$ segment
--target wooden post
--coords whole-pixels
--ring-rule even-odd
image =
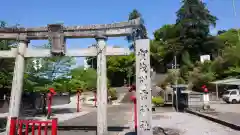
[[[108,135],[107,122],[107,84],[106,65],[106,37],[101,35],[96,36],[98,52],[97,55],[97,76],[98,74],[97,81],[97,135]]]
[[[151,88],[150,69],[150,43],[149,39],[142,39],[140,40],[136,40],[136,88],[137,108],[138,113],[137,116],[137,120],[138,124],[137,129],[137,135],[153,135],[152,128],[152,109],[151,92]]]
[[[23,81],[24,71],[25,62],[24,57],[25,49],[26,51],[28,41],[24,40],[26,41],[20,41],[18,47],[18,49],[16,57],[14,71],[12,83],[11,96],[9,110],[8,120],[7,123],[6,132],[9,133],[10,118],[12,117],[16,117],[18,118],[19,116],[22,94]]]

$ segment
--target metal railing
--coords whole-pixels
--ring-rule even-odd
[[[48,130],[50,125],[51,133],[51,135],[57,135],[57,118],[55,118],[51,120],[46,121],[34,120],[27,120],[23,119],[11,118],[10,127],[10,131],[9,135],[21,135],[25,134],[26,135],[30,133],[33,135],[35,135],[35,131],[37,131],[36,135],[41,135],[42,131],[44,132],[44,135],[48,135]]]

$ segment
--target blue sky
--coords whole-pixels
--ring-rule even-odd
[[[96,24],[100,24],[124,21],[128,19],[128,14],[135,8],[140,11],[145,21],[148,32],[150,37],[152,37],[152,33],[163,25],[166,24],[170,24],[175,22],[176,17],[175,13],[181,5],[180,0],[119,0],[117,1],[111,0],[46,0],[1,0],[1,9],[0,20],[5,20],[8,24],[12,25],[17,23],[25,27],[41,26],[45,26],[50,23],[57,23],[62,22],[66,25],[79,25]],[[220,29],[239,28],[240,24],[240,0],[235,0],[235,3],[237,11],[237,17],[234,16],[232,4],[232,0],[202,0],[207,3],[207,5],[212,14],[218,16],[217,27],[210,30],[214,33]],[[68,48],[84,48],[96,42],[94,39],[75,39],[73,40],[67,40],[67,44]],[[111,38],[107,41],[109,45],[116,45],[126,47],[128,47],[128,43],[127,43],[122,36],[121,38]],[[40,45],[48,41],[31,41],[31,45]],[[83,58],[78,59],[78,64],[83,64]]]

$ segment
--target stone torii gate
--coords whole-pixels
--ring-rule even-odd
[[[129,55],[129,49],[119,48],[110,48],[106,47],[106,41],[108,37],[117,37],[130,35],[134,30],[140,26],[140,19],[136,19],[131,21],[109,24],[81,26],[73,26],[67,27],[60,24],[50,24],[46,27],[24,28],[0,28],[0,40],[16,40],[19,42],[18,47],[7,51],[0,51],[0,58],[15,58],[15,64],[12,84],[11,97],[9,111],[9,117],[19,117],[19,112],[22,92],[24,68],[25,64],[25,58],[32,57],[41,57],[64,56],[82,57],[91,56],[97,56],[97,97],[98,101],[97,116],[97,129],[98,135],[107,135],[107,86],[106,63],[106,55]],[[140,40],[136,40],[136,80],[138,111],[138,135],[151,135],[152,131],[151,120],[152,120],[151,103],[150,78],[149,40],[147,39]],[[76,49],[72,50],[66,50],[65,42],[67,38],[95,38],[97,42],[97,48]],[[37,40],[39,39],[48,39],[51,44],[51,49],[31,49],[27,47],[30,40]],[[8,119],[7,130],[7,135],[9,130],[9,121]]]

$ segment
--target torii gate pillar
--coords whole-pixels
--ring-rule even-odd
[[[107,38],[105,36],[99,35],[96,37],[97,45],[97,84],[97,123],[97,129],[98,135],[106,135],[108,134],[107,123],[107,83],[106,64],[106,42]]]
[[[28,40],[20,40],[17,50],[17,53],[15,61],[14,71],[12,83],[11,96],[9,109],[9,113],[8,118],[9,116],[7,123],[7,128],[6,130],[8,134],[9,132],[10,118],[13,117],[17,117],[19,116],[21,100],[22,96],[23,84],[24,70],[25,63],[25,59],[24,57],[25,51],[29,42]]]

